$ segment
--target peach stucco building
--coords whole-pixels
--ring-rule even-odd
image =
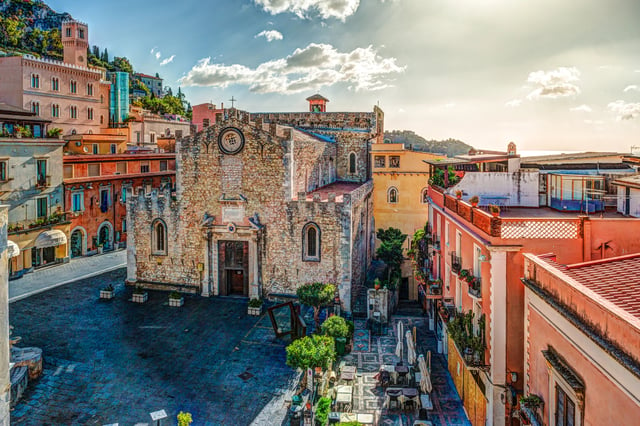
[[[547,207],[538,207],[539,175],[536,170],[522,170],[514,148],[513,152],[480,154],[457,159],[431,163],[432,167],[455,168],[465,175],[459,182],[440,182],[429,186],[429,220],[431,231],[429,274],[433,280],[442,279],[443,300],[429,307],[443,353],[448,351],[450,372],[473,425],[492,424],[496,425],[511,424],[512,414],[518,410],[517,397],[523,393],[525,372],[524,359],[525,293],[520,280],[524,273],[525,253],[541,254],[556,252],[558,262],[570,264],[612,257],[640,251],[640,220],[606,211],[593,215],[560,211]],[[484,341],[485,349],[479,360],[465,361],[462,348],[457,347],[448,337],[447,322],[458,313],[474,312],[474,328]],[[502,204],[502,209],[494,216],[488,210],[488,204]],[[474,207],[470,202],[473,195],[479,195],[481,205]],[[460,199],[455,195],[458,189],[462,192]]]
[[[531,422],[549,425],[611,425],[637,424],[640,418],[640,297],[640,253],[575,264],[562,264],[554,254],[539,255],[525,254],[524,278],[525,300],[524,348],[525,356],[524,393],[538,395],[544,403],[538,408],[521,407],[524,414]]]
[[[409,248],[409,242],[416,231],[424,227],[428,213],[428,203],[427,185],[429,178],[429,166],[423,161],[447,158],[441,155],[407,149],[403,143],[373,143],[371,147],[371,167],[374,186],[373,195],[374,217],[376,229],[393,227],[399,229],[408,236],[405,248]],[[401,299],[418,300],[418,295],[417,285],[412,272],[410,263],[406,261],[402,268],[402,280],[399,293]]]
[[[62,25],[62,40],[64,52],[64,61],[37,58],[31,55],[0,57],[0,102],[20,107],[33,112],[39,117],[51,120],[50,128],[61,128],[65,135],[81,133],[99,133],[101,126],[107,127],[109,119],[109,94],[110,82],[106,81],[104,69],[90,68],[85,61],[88,43],[88,29],[86,24],[74,21],[65,21]]]

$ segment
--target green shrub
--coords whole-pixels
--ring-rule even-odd
[[[345,321],[343,317],[337,316],[333,316],[325,320],[321,327],[323,334],[334,338],[338,338],[347,337],[349,334],[349,328]]]
[[[193,421],[191,413],[187,412],[182,412],[181,410],[177,416],[178,424],[178,426],[189,426]]]
[[[261,299],[253,298],[248,302],[248,306],[252,308],[258,308],[262,306],[263,302]]]
[[[331,399],[326,397],[321,397],[318,401],[316,406],[315,417],[316,424],[322,426],[326,425],[328,420],[328,416],[331,406]]]

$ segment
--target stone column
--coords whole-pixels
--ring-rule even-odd
[[[8,295],[8,263],[7,240],[8,212],[8,206],[2,205],[0,208],[0,426],[10,425],[10,382],[9,365],[10,359],[9,338]]]
[[[251,299],[255,298],[260,300],[262,298],[259,279],[258,258],[258,247],[256,239],[258,237],[253,236],[249,242],[249,281],[250,285],[249,290],[249,298]]]

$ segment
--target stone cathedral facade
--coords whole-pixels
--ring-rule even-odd
[[[353,300],[360,292],[373,254],[374,232],[370,162],[370,144],[382,142],[384,114],[378,107],[369,113],[249,113],[235,109],[225,109],[223,118],[197,134],[184,138],[177,144],[176,185],[175,191],[145,193],[141,187],[128,200],[128,283],[150,288],[171,289],[204,295],[235,295],[264,298],[294,295],[299,284],[319,281],[337,283],[343,308],[350,312]]]

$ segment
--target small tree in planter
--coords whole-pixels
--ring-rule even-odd
[[[148,299],[148,294],[144,289],[144,288],[140,286],[136,286],[136,287],[133,291],[132,297],[132,301],[135,303],[145,303]]]
[[[301,303],[313,307],[314,313],[314,320],[317,331],[320,327],[319,316],[321,309],[332,305],[334,298],[336,289],[336,285],[331,283],[311,283],[309,284],[304,284],[297,289],[297,295]]]
[[[184,305],[184,298],[180,293],[176,291],[172,291],[169,295],[169,306],[174,307],[180,307]]]
[[[193,421],[191,413],[187,412],[186,413],[181,411],[180,411],[178,415],[177,416],[178,426],[189,426]]]
[[[479,202],[479,197],[475,195],[469,199],[469,203],[473,206],[471,207],[475,207],[477,206]]]
[[[321,426],[325,426],[328,421],[328,417],[331,407],[331,399],[326,397],[321,397],[316,405],[315,410],[315,421],[316,425]]]
[[[456,190],[455,193],[455,195],[457,199],[461,199],[463,195],[463,191],[461,190]]]
[[[54,128],[47,130],[47,137],[50,138],[58,138],[62,135],[63,131],[61,128]]]
[[[326,336],[315,335],[311,336],[306,336],[293,342],[286,347],[286,364],[292,368],[299,368],[304,371],[318,367],[323,370],[327,369],[330,363],[335,360],[336,356],[333,338]],[[303,376],[303,387],[306,386],[306,373]]]
[[[112,299],[113,297],[114,290],[113,286],[110,284],[100,290],[100,298],[103,299]]]
[[[331,337],[335,339],[335,343],[336,351],[338,355],[342,355],[345,353],[346,339],[349,334],[349,328],[346,322],[343,317],[337,316],[332,316],[323,323],[321,327],[323,334]]]
[[[254,316],[258,316],[261,314],[263,302],[261,299],[254,298],[249,301],[248,306],[248,315]]]
[[[500,207],[496,205],[491,204],[490,206],[489,204],[489,209],[493,217],[498,217],[500,213]]]

